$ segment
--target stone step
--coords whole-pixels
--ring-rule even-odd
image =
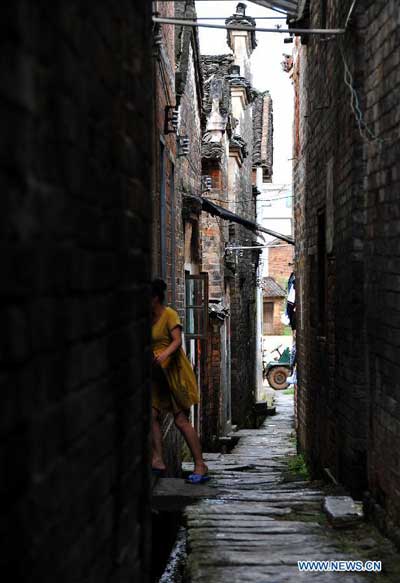
[[[185,509],[189,505],[199,500],[206,498],[216,498],[219,494],[219,490],[208,483],[200,485],[187,484],[184,479],[170,478],[159,478],[153,490],[152,497],[152,509],[155,511],[168,511],[173,512]]]

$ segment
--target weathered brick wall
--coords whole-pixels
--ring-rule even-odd
[[[209,295],[211,300],[221,300],[224,294],[224,271],[223,267],[224,247],[224,225],[221,219],[212,217],[210,214],[202,218],[202,238],[203,260],[203,267],[209,276]]]
[[[294,269],[294,246],[274,241],[272,246],[268,249],[268,273],[282,288],[287,289],[288,278]],[[285,311],[286,305],[285,299],[277,300],[275,298],[274,303],[275,301],[273,316],[273,335],[284,335],[285,327],[281,320],[281,318]]]
[[[236,252],[225,254],[225,245],[251,245],[255,239],[254,234],[236,224],[206,215],[202,220],[203,269],[209,273],[210,291],[210,300],[223,301],[230,314],[230,320],[216,327],[210,320],[210,330],[220,336],[215,342],[214,358],[218,354],[219,365],[217,371],[210,360],[209,365],[213,370],[209,372],[210,385],[207,389],[214,403],[219,402],[219,419],[222,430],[228,430],[231,421],[242,426],[250,423],[255,392],[256,288],[257,254],[245,250],[243,258]],[[252,113],[250,101],[252,96],[247,79],[233,75],[231,66],[235,58],[230,55],[202,56],[205,98],[203,121],[203,173],[212,176],[213,186],[207,196],[218,204],[242,217],[255,220],[255,198],[252,191],[252,158],[253,132]],[[220,96],[219,113],[223,113],[227,120],[219,119],[217,113],[212,125],[207,127],[207,116],[211,114],[212,94]],[[220,95],[215,87],[221,80]],[[224,132],[220,142],[218,131]],[[227,341],[224,333],[230,328]],[[230,360],[231,368],[225,361],[225,357]],[[231,382],[231,402],[230,395],[229,378]],[[232,411],[232,420],[230,416],[230,402]],[[213,414],[218,409],[213,405]]]
[[[182,253],[183,241],[183,227],[181,215],[182,201],[177,187],[176,150],[176,133],[165,133],[165,107],[176,105],[175,82],[175,28],[171,25],[161,25],[159,30],[161,34],[160,44],[153,51],[154,99],[154,117],[155,121],[154,146],[153,183],[152,265],[152,277],[162,277],[167,282],[167,292],[166,303],[175,307],[178,299],[178,307],[182,308],[181,303],[184,283],[181,278],[177,281],[177,256]],[[164,415],[162,423],[164,457],[168,468],[167,475],[178,475],[181,470],[181,438],[173,423],[172,415]],[[175,3],[158,1],[154,5],[154,10],[164,17],[175,17]],[[179,315],[183,316],[181,308]]]
[[[78,2],[60,3],[51,6],[19,0],[3,4],[1,93],[2,103],[1,160],[2,199],[1,358],[2,404],[1,408],[2,540],[3,573],[9,571],[17,581],[147,581],[149,541],[149,500],[150,484],[148,450],[149,412],[149,349],[150,181],[152,121],[150,60],[151,4],[97,2],[89,7]]]
[[[246,250],[239,255],[234,276],[231,280],[231,348],[232,392],[232,422],[241,426],[250,426],[252,422],[252,411],[255,399],[256,383],[255,373],[256,369],[256,276],[258,260],[258,252]],[[235,192],[235,212],[241,216],[254,221],[256,217],[256,199],[252,191],[252,164],[253,128],[251,104],[244,109],[241,125],[241,136],[246,142],[248,153],[239,172],[239,178],[229,187]],[[240,225],[236,224],[230,227],[230,244],[242,246],[252,246],[256,238],[251,232]]]
[[[300,44],[298,37],[295,41],[295,65],[292,72],[295,104],[294,113],[293,174],[294,210],[293,208],[296,245],[295,252],[297,324],[296,337],[296,344],[298,359],[298,390],[295,395],[296,421],[297,434],[301,448],[306,451],[310,446],[307,429],[311,424],[311,414],[312,402],[308,389],[308,373],[310,366],[311,353],[307,349],[306,336],[309,320],[309,312],[305,294],[308,267],[306,250],[307,246],[306,235],[306,201],[305,197],[306,189],[306,159],[305,154],[308,141],[308,119],[304,114],[307,101],[308,72],[307,47]],[[299,395],[301,389],[301,400]]]
[[[372,133],[367,140],[361,137],[350,106],[350,93],[343,81],[343,62],[337,42],[322,43],[312,38],[306,47],[302,47],[297,69],[299,143],[295,152],[295,166],[297,263],[300,324],[298,331],[300,370],[298,409],[300,441],[316,468],[330,467],[339,479],[357,493],[367,488],[395,523],[400,521],[400,500],[397,488],[398,457],[396,453],[400,446],[398,337],[399,279],[398,245],[399,227],[399,149],[398,82],[400,71],[399,44],[399,7],[396,1],[378,2],[368,1],[356,9],[350,30],[343,41],[343,51],[359,95],[361,108]],[[328,11],[328,26],[344,24],[351,2],[334,1]],[[333,218],[334,244],[332,254],[324,253],[324,229],[318,229],[318,215],[322,211],[329,224]],[[333,171],[333,211],[327,204],[327,169],[330,159]],[[318,25],[319,2],[311,1],[311,25]],[[325,268],[325,286],[319,279]]]
[[[218,438],[220,435],[220,429],[219,425],[220,417],[220,398],[222,393],[220,385],[221,383],[221,327],[223,323],[220,319],[210,316],[208,328],[207,349],[206,361],[207,359],[207,364],[204,381],[202,385],[202,401],[201,418],[202,440],[203,447],[207,451],[218,451]]]
[[[294,268],[293,262],[294,260],[294,246],[285,243],[279,244],[275,241],[273,247],[268,248],[268,275],[274,278],[277,283],[285,289],[287,288],[288,279]]]
[[[224,323],[219,318],[210,315],[208,322],[207,357],[206,356],[204,381],[201,388],[202,392],[201,420],[203,445],[209,451],[217,447],[217,440],[220,435],[221,414],[220,401],[230,388],[223,384],[224,377],[228,372],[223,363],[224,348],[222,340]],[[226,293],[225,268],[225,246],[229,238],[228,222],[203,212],[201,219],[202,270],[208,273],[210,306],[224,302],[229,309],[229,300]],[[205,140],[202,145],[202,174],[212,176],[212,189],[205,195],[219,205],[227,207],[228,175],[228,148],[229,138],[226,130],[214,151]],[[220,108],[230,111],[229,85],[225,78],[232,59],[221,56],[205,56],[201,57],[204,94],[204,104],[202,121],[203,139],[207,131],[207,116],[211,113],[210,79],[220,78],[223,87]]]
[[[274,300],[273,328],[273,335],[281,335],[284,333],[285,327],[281,320],[281,318],[285,311],[286,302],[284,299]]]
[[[285,328],[281,320],[282,316],[285,311],[286,302],[283,298],[279,300],[275,301],[274,312],[274,318],[273,322],[274,326],[274,335],[283,335]]]
[[[152,270],[154,277],[164,277],[168,287],[167,303],[175,303],[174,291],[175,287],[173,236],[172,224],[175,224],[176,215],[175,210],[176,178],[176,135],[172,133],[164,133],[166,110],[166,106],[175,106],[176,101],[175,90],[175,30],[173,25],[160,25],[161,40],[155,49],[153,62],[155,95],[154,104],[155,132],[154,139],[153,196],[153,249]],[[174,2],[154,2],[154,11],[163,17],[173,18],[175,13]],[[161,194],[163,186],[165,193],[163,201]]]
[[[392,521],[400,526],[400,496],[398,487],[399,481],[400,453],[400,365],[399,361],[400,341],[400,214],[400,140],[399,90],[400,72],[400,9],[397,1],[375,2],[369,0],[364,8],[365,14],[365,58],[367,62],[364,86],[366,120],[374,132],[382,141],[366,146],[367,154],[363,218],[366,222],[367,276],[366,302],[367,306],[368,363],[369,381],[371,388],[368,467],[369,489],[377,502],[386,511],[388,532],[393,534]],[[397,529],[396,538],[400,545],[400,534]]]
[[[224,283],[225,267],[224,259],[225,255],[225,246],[229,238],[227,221],[220,219],[209,214],[203,213],[201,220],[202,260],[202,269],[208,273],[209,281],[209,296],[210,300],[221,300],[225,294],[225,287]],[[227,187],[227,159],[225,153],[220,162],[221,169],[220,178],[220,188],[213,188],[204,195],[219,205],[226,207]],[[224,136],[223,141],[224,151],[227,148],[226,139]]]
[[[306,123],[305,131],[301,132],[295,167],[296,197],[304,189],[307,193],[300,211],[302,215],[296,234],[298,241],[297,269],[299,277],[298,292],[302,322],[298,331],[298,340],[302,362],[300,369],[299,418],[301,443],[309,452],[310,459],[315,468],[331,467],[332,472],[356,491],[360,491],[366,484],[366,448],[368,403],[365,374],[365,348],[363,291],[364,279],[363,230],[361,211],[362,201],[362,146],[351,109],[349,91],[343,81],[343,64],[337,42],[322,43],[312,38],[302,50],[304,57],[300,62],[300,78],[306,66],[307,78],[302,88],[305,92],[300,98],[300,125]],[[363,57],[357,52],[362,44],[360,32],[355,29],[346,41],[343,49],[354,72],[355,82],[359,81]],[[329,24],[344,22],[351,2],[342,2],[329,15]],[[332,253],[327,253],[324,242],[326,234],[324,223],[334,221],[334,244]],[[327,206],[328,164],[332,164],[334,213]],[[320,18],[319,2],[311,2],[311,26],[317,26]],[[296,202],[295,214],[299,219],[299,207]],[[335,338],[340,338],[340,344],[335,345]]]
[[[255,393],[255,363],[256,349],[255,345],[256,309],[256,279],[257,253],[250,251],[245,251],[245,257],[239,259],[235,276],[231,281],[231,341],[232,393],[232,423],[243,426],[251,424]],[[235,239],[240,245],[250,245],[249,231],[242,231]]]
[[[185,219],[182,215],[182,208],[184,197],[201,195],[201,177],[202,173],[201,144],[202,133],[201,128],[202,86],[198,35],[196,30],[186,27],[180,27],[177,31],[175,40],[176,48],[176,90],[178,94],[180,109],[179,135],[189,137],[189,155],[177,157],[176,204],[176,221],[175,225],[176,241],[176,306],[184,318],[185,292],[185,260],[190,259],[192,265],[187,265],[188,271],[201,271],[201,256],[200,239],[197,235],[199,231],[200,213],[190,213],[190,220],[195,223],[193,227],[198,244],[192,245],[191,258],[185,257],[185,242],[184,237],[185,229],[183,223]],[[195,13],[194,2],[177,2],[175,9],[177,18],[188,18]]]
[[[263,335],[271,335],[278,336],[284,334],[285,327],[281,320],[281,318],[285,311],[286,305],[284,298],[264,297],[263,306],[264,315],[263,320]],[[271,308],[272,310],[272,322],[268,322],[271,320]]]

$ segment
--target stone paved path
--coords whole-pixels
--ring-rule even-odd
[[[208,454],[207,458],[212,480],[211,485],[219,490],[217,499],[202,500],[186,509],[188,532],[188,557],[187,572],[189,583],[289,583],[300,581],[326,582],[335,581],[357,582],[374,581],[400,583],[398,557],[390,543],[378,535],[373,527],[363,524],[347,531],[334,531],[326,522],[321,510],[321,503],[327,492],[323,484],[300,481],[298,477],[288,475],[288,456],[296,456],[293,432],[293,396],[277,393],[277,416],[269,417],[260,429],[239,431],[240,441],[231,454]],[[349,559],[358,560],[382,560],[386,574],[332,573],[298,573],[297,560],[331,560]]]

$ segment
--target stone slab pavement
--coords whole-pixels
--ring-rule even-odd
[[[276,396],[277,415],[268,418],[258,430],[245,430],[238,432],[241,440],[230,454],[206,454],[212,480],[208,488],[218,490],[216,495],[199,501],[186,508],[188,543],[187,581],[191,583],[289,583],[301,581],[329,582],[334,581],[400,583],[400,559],[392,544],[381,536],[372,525],[363,523],[341,531],[333,529],[322,512],[323,497],[333,492],[323,483],[311,482],[289,471],[288,459],[297,457],[293,426],[293,396],[278,392]],[[383,573],[310,572],[300,573],[296,562],[300,560],[352,560],[357,561],[380,560],[383,565]]]

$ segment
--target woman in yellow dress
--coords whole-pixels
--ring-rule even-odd
[[[174,417],[175,424],[182,434],[192,454],[194,461],[194,471],[188,478],[188,482],[195,484],[202,483],[210,479],[207,475],[208,469],[204,461],[200,441],[196,432],[189,420],[189,411],[191,406],[199,402],[197,382],[191,365],[182,348],[182,327],[178,314],[172,308],[164,306],[166,285],[163,280],[157,279],[152,282],[152,343],[154,359],[152,386],[152,437],[153,447],[152,468],[154,473],[162,473],[166,468],[163,460],[162,449],[162,435],[159,420],[160,412],[171,412]]]

